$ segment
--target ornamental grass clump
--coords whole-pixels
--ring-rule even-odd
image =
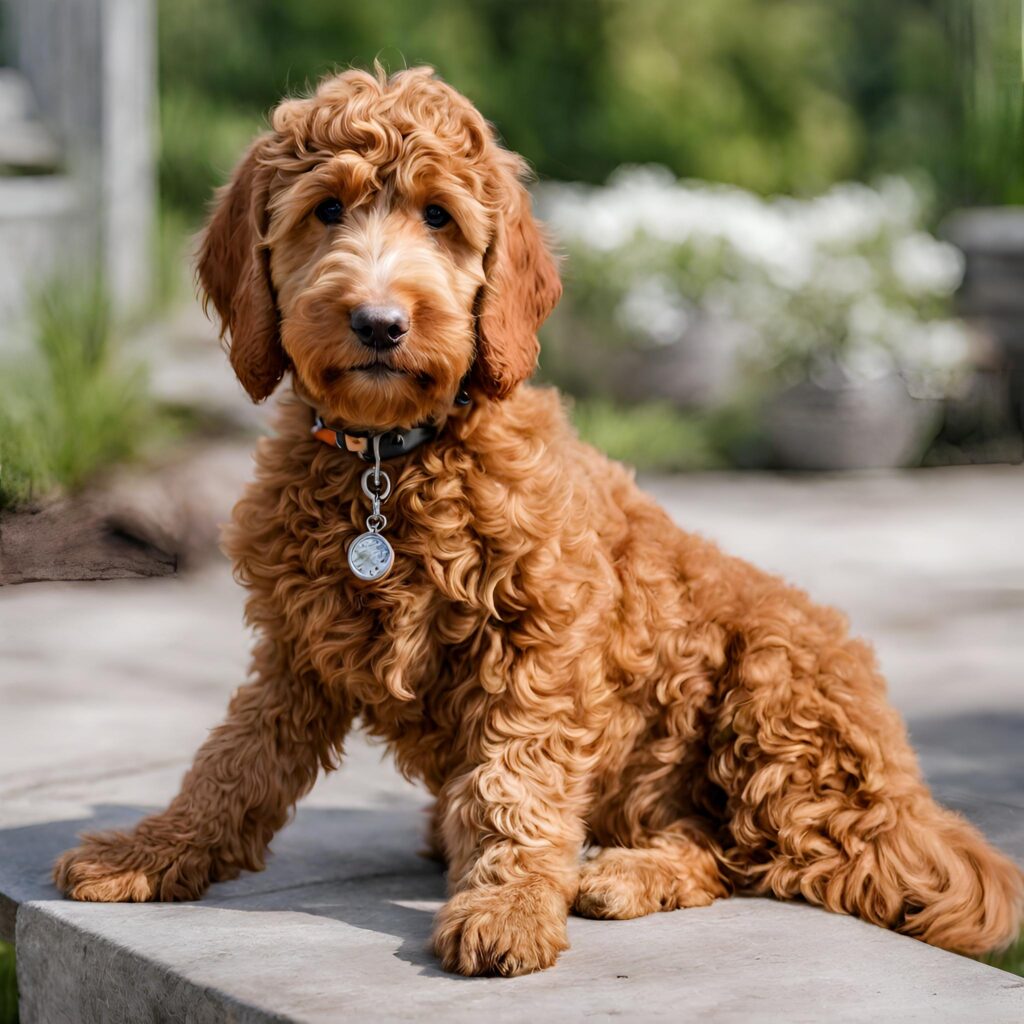
[[[0,368],[0,509],[30,504],[59,493],[76,491],[103,467],[131,456],[136,448],[144,418],[144,378],[140,366],[126,362],[115,349],[108,304],[102,285],[55,282],[36,297],[33,310],[30,352]]]

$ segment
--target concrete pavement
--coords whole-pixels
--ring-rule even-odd
[[[749,1021],[897,1020],[1010,1022],[1024,1019],[1024,980],[858,922],[796,904],[741,899],[631,922],[571,921],[572,948],[553,971],[521,979],[460,979],[442,974],[425,947],[431,916],[444,894],[437,866],[417,856],[424,797],[363,741],[354,742],[343,770],[321,781],[277,841],[268,871],[214,887],[207,900],[183,905],[83,905],[60,901],[48,881],[49,864],[80,829],[127,823],[170,798],[189,759],[244,674],[248,641],[241,624],[241,596],[222,563],[176,579],[88,584],[43,584],[0,588],[0,935],[17,938],[23,1021],[235,1020],[588,1019]],[[927,772],[941,799],[966,813],[1019,860],[1024,860],[1024,546],[1019,539],[1024,471],[988,468],[834,478],[710,475],[648,481],[678,520],[849,610],[855,629],[875,639],[896,705],[907,714]]]

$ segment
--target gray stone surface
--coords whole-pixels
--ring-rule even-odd
[[[632,922],[571,921],[572,948],[553,971],[517,980],[461,979],[443,975],[425,948],[432,914],[443,897],[443,879],[436,865],[417,856],[425,796],[398,776],[375,748],[356,738],[342,771],[322,780],[275,843],[268,871],[214,887],[199,904],[85,906],[58,900],[48,880],[50,862],[83,829],[127,823],[169,799],[194,750],[244,675],[248,639],[241,625],[241,596],[222,563],[180,578],[95,584],[39,584],[0,590],[0,934],[17,935],[24,1021],[210,1020],[605,1019],[832,1021],[892,1020],[1009,1022],[1024,1019],[1024,980],[887,932],[801,905],[742,899]],[[1024,547],[1018,539],[1024,475],[1020,470],[967,469],[835,478],[701,476],[647,481],[680,521],[848,610],[856,630],[875,638],[895,703],[907,714],[928,775],[942,799],[971,817],[1016,858],[1024,860],[1024,628]]]
[[[425,948],[433,914],[440,903],[443,885],[439,876],[414,872],[396,851],[374,875],[349,882],[190,905],[29,906],[19,919],[18,950],[32,965],[20,972],[27,1020],[146,1020],[156,1004],[166,1020],[236,1020],[537,1021],[603,1019],[744,1022],[753,1020],[786,1022],[891,1020],[1015,1022],[1024,1011],[1024,981],[858,922],[800,905],[737,899],[699,909],[630,922],[570,921],[571,947],[554,970],[518,979],[466,979],[443,974]]]

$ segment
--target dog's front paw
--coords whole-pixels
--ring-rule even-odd
[[[547,882],[531,881],[497,886],[477,887],[457,893],[438,914],[433,937],[434,950],[445,969],[466,975],[494,975],[511,976],[529,973],[552,966],[561,952],[568,948],[566,925],[567,909],[564,898],[556,888]]]
[[[135,902],[197,899],[210,882],[209,860],[196,850],[182,851],[179,846],[162,845],[128,833],[105,833],[84,836],[82,845],[64,853],[54,865],[53,876],[56,886],[67,896],[75,900],[105,902]]]

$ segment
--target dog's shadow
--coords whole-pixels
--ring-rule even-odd
[[[417,969],[419,975],[458,978],[442,970],[429,945],[433,916],[446,898],[444,866],[422,855],[425,817],[418,809],[372,810],[301,807],[292,823],[275,839],[265,872],[244,874],[235,880],[213,885],[200,901],[186,905],[199,912],[209,909],[249,912],[307,914],[330,919],[371,934],[390,946],[389,936],[399,942],[392,955]],[[0,914],[8,915],[13,928],[13,905],[30,900],[61,899],[50,878],[51,865],[60,853],[76,844],[79,833],[127,828],[154,809],[135,806],[97,805],[90,817],[0,830]]]

